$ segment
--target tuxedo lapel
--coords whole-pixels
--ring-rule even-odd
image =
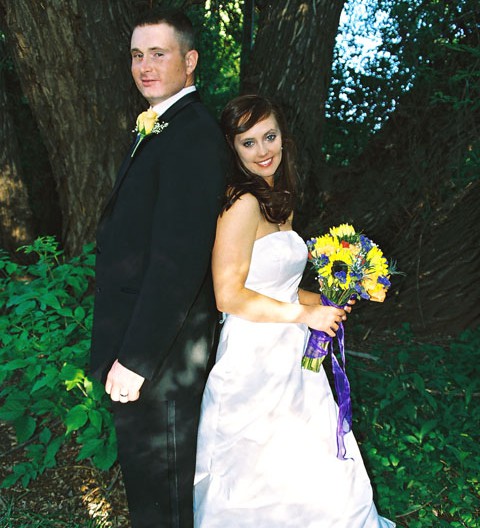
[[[200,101],[200,99],[197,91],[188,94],[183,97],[170,107],[166,111],[159,119],[161,121],[170,122],[174,117],[177,114],[186,106],[189,104]]]
[[[137,144],[137,137],[132,144],[127,155],[122,164],[119,170],[116,181],[102,211],[100,218],[103,218],[107,210],[118,191],[122,183],[135,156],[139,156],[142,152],[140,151],[133,156],[131,156]],[[192,103],[201,101],[197,91],[188,94],[183,97],[166,110],[167,111],[158,118],[160,122],[170,123],[179,112],[186,106]],[[148,134],[141,142],[143,143],[150,140],[155,134]]]

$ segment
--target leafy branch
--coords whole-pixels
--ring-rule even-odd
[[[18,444],[12,449],[24,451],[26,460],[15,465],[0,486],[9,487],[19,481],[25,486],[48,468],[56,466],[56,456],[62,445],[74,435],[77,443],[81,446],[77,460],[88,458],[99,469],[109,469],[116,459],[116,439],[103,387],[86,375],[89,350],[93,307],[92,288],[94,258],[92,245],[87,245],[79,256],[66,261],[54,237],[41,237],[31,245],[19,249],[25,253],[36,257],[34,264],[22,265],[12,262],[6,254],[0,254],[0,365],[0,419],[11,423],[15,431]]]

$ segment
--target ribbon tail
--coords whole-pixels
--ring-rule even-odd
[[[344,329],[341,323],[337,332],[337,336],[342,363],[342,365],[340,365],[335,355],[332,352],[332,368],[334,376],[334,380],[338,403],[337,440],[337,458],[345,460],[346,450],[344,442],[344,436],[352,430],[352,417],[351,394],[349,381],[345,369]]]
[[[350,384],[346,374],[346,367],[344,337],[344,328],[341,322],[336,334],[342,365],[341,366],[333,350],[333,339],[326,334],[329,340],[328,347],[326,354],[331,353],[332,368],[336,393],[337,394],[338,414],[336,434],[337,440],[337,459],[346,460],[346,451],[344,439],[345,434],[352,430],[352,414]],[[340,307],[321,294],[322,304],[328,306]],[[312,335],[319,334],[324,334],[323,332],[312,331]]]
[[[346,450],[344,443],[344,436],[352,430],[352,414],[350,392],[350,387],[348,379],[345,373],[338,363],[336,358],[332,353],[332,364],[334,376],[335,388],[337,393],[338,405],[337,438],[337,444],[338,450],[337,457],[340,459],[345,459]]]

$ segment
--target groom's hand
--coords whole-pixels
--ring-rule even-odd
[[[125,367],[116,359],[107,375],[107,379],[105,385],[105,389],[113,401],[118,401],[122,403],[126,403],[130,401],[134,401],[138,399],[140,395],[140,389],[144,382],[145,378]]]

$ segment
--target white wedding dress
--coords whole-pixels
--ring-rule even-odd
[[[210,374],[204,393],[199,431],[195,480],[195,528],[359,528],[394,527],[394,523],[378,515],[372,497],[372,489],[353,432],[344,437],[348,460],[338,460],[336,436],[337,407],[324,371],[317,373],[301,369],[301,360],[309,332],[303,324],[263,323],[251,322],[226,314],[221,334],[215,365]],[[294,231],[279,231],[255,241],[246,287],[281,301],[297,303],[297,289],[306,264],[307,250],[303,241]]]

